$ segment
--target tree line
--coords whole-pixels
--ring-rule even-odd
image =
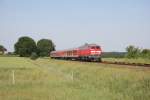
[[[19,55],[21,57],[30,57],[34,59],[35,58],[40,57],[38,56],[42,57],[49,56],[49,54],[50,52],[55,50],[55,46],[52,40],[48,39],[42,39],[40,40],[36,43],[32,38],[25,36],[24,37],[20,37],[16,43],[15,42],[14,49],[15,49],[14,54]],[[102,55],[103,58],[109,58],[107,57],[118,58],[146,58],[150,59],[150,49],[141,49],[132,45],[128,45],[130,46],[126,47],[126,52],[103,52]],[[7,50],[4,46],[0,45],[0,54],[5,54],[3,53]]]
[[[31,38],[26,36],[24,37],[20,37],[17,42],[16,42],[14,46],[15,52],[15,54],[17,54],[21,57],[30,57],[31,55],[35,55],[43,57],[45,56],[49,56],[49,53],[54,50],[55,50],[55,46],[53,42],[51,41],[53,40],[47,39],[42,39],[37,42],[37,43]]]
[[[8,51],[8,55],[19,55],[21,57],[31,57],[35,58],[40,57],[44,57],[49,56],[50,52],[55,50],[55,46],[52,40],[48,39],[42,39],[40,40],[36,43],[33,38],[26,36],[22,36],[24,37],[20,37],[16,43],[14,45],[14,51],[13,53],[9,52]],[[6,50],[7,52],[7,49],[2,45],[0,45],[0,54],[3,55]]]
[[[124,58],[126,54],[126,52],[102,52],[102,53],[101,57],[104,58]]]
[[[136,47],[132,45],[130,45],[126,47],[126,52],[102,52],[102,56],[101,54],[102,58],[133,58],[134,59],[139,58],[143,58],[150,59],[150,49],[143,49]]]
[[[146,58],[150,59],[150,49],[141,49],[132,45],[128,46],[126,49],[127,53],[126,53],[125,57],[130,58]]]
[[[55,46],[53,42],[51,41],[53,40],[47,39],[42,39],[40,40],[36,43],[32,38],[25,36],[24,37],[20,37],[16,43],[15,44],[14,46],[15,52],[13,52],[21,57],[31,57],[35,58],[39,56],[43,57],[48,56],[49,56],[49,54],[50,52],[55,50]]]

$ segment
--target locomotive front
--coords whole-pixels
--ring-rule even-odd
[[[89,46],[90,53],[89,58],[90,60],[95,61],[101,61],[101,57],[102,51],[101,47],[97,45],[91,45],[93,46]]]

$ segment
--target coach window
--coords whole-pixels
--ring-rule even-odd
[[[73,55],[77,55],[77,51],[75,49],[73,52]]]

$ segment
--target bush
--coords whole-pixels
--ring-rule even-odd
[[[101,57],[104,58],[124,58],[126,54],[126,52],[102,52],[102,53]]]
[[[37,53],[34,52],[32,53],[30,58],[33,60],[36,60],[38,57]]]
[[[150,49],[143,49],[141,53],[141,57],[150,59]]]
[[[131,45],[127,47],[126,50],[127,52],[126,57],[129,58],[138,58],[140,56],[141,50],[138,48]]]
[[[150,59],[150,49],[140,49],[137,47],[131,46],[131,45],[127,47],[126,50],[127,52],[126,57],[129,58],[143,58]]]

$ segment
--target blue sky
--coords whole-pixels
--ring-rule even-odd
[[[85,43],[95,43],[101,45],[104,51],[124,51],[127,45],[134,45],[143,48],[150,48],[150,0],[0,0],[0,44],[4,45],[9,51],[13,51],[13,46],[14,44],[20,36],[29,36],[36,40],[36,41],[42,38],[52,39],[56,45],[56,49],[65,49],[79,46]]]

